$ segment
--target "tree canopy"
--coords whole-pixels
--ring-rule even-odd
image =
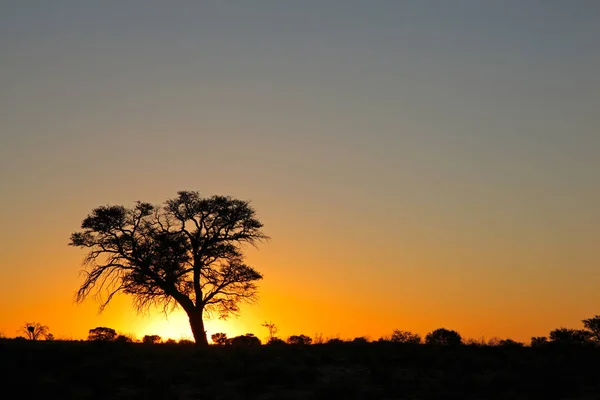
[[[262,279],[262,275],[244,262],[243,245],[254,245],[269,238],[261,231],[263,224],[258,220],[249,202],[225,196],[202,197],[197,191],[179,191],[177,197],[167,200],[161,207],[138,201],[133,208],[115,205],[97,207],[82,221],[81,230],[72,234],[70,245],[87,250],[85,279],[77,293],[77,300],[81,302],[92,294],[99,300],[101,311],[118,292],[131,295],[138,310],[160,305],[166,313],[179,306],[187,313],[195,340],[199,344],[208,345],[203,318],[215,315],[224,318],[239,311],[240,301],[252,302],[256,299],[257,289],[256,281]]]

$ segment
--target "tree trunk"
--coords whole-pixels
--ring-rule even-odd
[[[204,347],[208,346],[208,342],[205,329],[204,330],[203,311],[201,308],[200,310],[194,310],[188,313],[189,321],[196,345]]]

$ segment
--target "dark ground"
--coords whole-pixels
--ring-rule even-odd
[[[463,346],[452,348],[387,343],[263,346],[250,348],[213,346],[207,349],[197,349],[193,345],[177,344],[146,345],[142,344],[74,342],[35,342],[0,339],[0,398],[7,399],[268,399],[563,399],[600,399],[600,349],[575,347],[515,348]]]

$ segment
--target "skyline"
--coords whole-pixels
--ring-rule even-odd
[[[89,329],[102,325],[139,336],[181,329],[188,336],[178,314],[169,328],[160,314],[136,317],[129,298],[121,298],[98,317],[96,303],[73,304],[84,253],[67,246],[69,236],[94,207],[109,204],[131,205],[137,200],[160,203],[182,190],[198,190],[202,195],[224,194],[250,201],[271,240],[247,252],[249,262],[263,274],[257,305],[242,308],[241,318],[207,323],[210,333],[266,335],[265,320],[275,322],[283,335],[298,334],[376,338],[401,328],[423,334],[440,327],[457,330],[465,337],[509,337],[522,342],[561,326],[578,327],[582,319],[600,313],[597,284],[600,274],[594,245],[600,235],[600,115],[600,53],[598,49],[600,6],[593,1],[409,2],[278,2],[177,4],[109,1],[94,5],[70,1],[51,2],[0,2],[0,138],[1,198],[0,331],[11,337],[26,320],[46,324],[57,337],[85,338]]]

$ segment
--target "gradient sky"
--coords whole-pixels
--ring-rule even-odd
[[[561,326],[581,328],[581,320],[600,313],[600,72],[600,3],[595,0],[442,1],[132,1],[0,1],[0,332],[12,337],[26,320],[42,322],[58,337],[81,339],[95,326],[109,326],[123,333],[192,337],[185,315],[135,315],[129,298],[121,297],[100,316],[93,299],[79,306],[73,303],[84,251],[67,246],[69,236],[96,205],[131,204],[137,200],[160,203],[182,190],[197,190],[206,195],[224,194],[250,200],[273,240],[248,253],[249,263],[264,274],[258,304],[243,308],[241,317],[208,323],[208,334],[225,330],[230,336],[250,332],[265,338],[264,320],[277,323],[282,337],[292,334],[377,338],[397,328],[423,333],[442,327],[458,330],[464,337],[510,337],[523,342]]]

